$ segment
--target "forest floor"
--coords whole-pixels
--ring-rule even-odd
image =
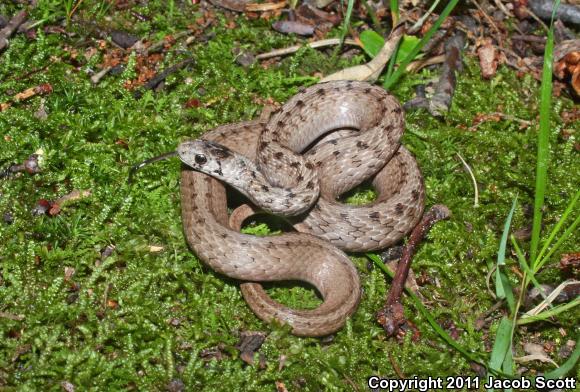
[[[12,96],[31,87],[41,86],[34,97],[12,103],[0,113],[0,169],[6,169],[36,153],[40,170],[23,171],[0,177],[0,390],[131,390],[366,390],[369,375],[393,378],[485,374],[480,367],[446,344],[408,300],[404,300],[405,314],[418,330],[399,339],[387,339],[374,317],[384,302],[390,279],[363,255],[352,255],[364,289],[360,307],[342,330],[326,339],[294,337],[287,328],[263,324],[244,303],[237,283],[206,268],[188,248],[182,230],[179,197],[180,163],[175,159],[151,165],[139,173],[133,186],[126,183],[133,164],[176,148],[180,141],[200,135],[215,126],[258,117],[264,104],[281,103],[323,75],[370,60],[363,50],[307,49],[273,60],[242,67],[236,60],[240,50],[260,53],[294,44],[302,39],[274,31],[269,20],[229,12],[209,5],[158,0],[116,9],[112,2],[85,1],[73,13],[61,2],[40,2],[28,18],[37,22],[27,33],[14,34],[7,49],[0,53],[0,102],[9,102]],[[483,79],[477,57],[467,49],[449,112],[438,119],[424,110],[407,111],[404,145],[416,156],[425,178],[427,207],[442,202],[452,211],[452,218],[437,224],[422,243],[412,264],[428,309],[440,325],[469,352],[487,362],[504,309],[494,308],[494,284],[487,279],[495,267],[502,230],[514,198],[518,197],[512,227],[524,239],[531,225],[534,197],[540,83],[533,76],[502,65],[489,80]],[[577,107],[565,92],[552,99],[549,174],[543,220],[544,234],[554,226],[580,185]],[[525,344],[538,344],[558,365],[566,361],[578,333],[578,314],[570,310],[549,322],[520,327],[513,357],[526,356]],[[313,290],[303,286],[275,285],[267,289],[275,299],[290,306],[311,307],[320,302]],[[128,32],[149,42],[164,41],[160,52],[143,55],[114,46],[108,33],[114,30]],[[426,68],[405,76],[390,89],[402,103],[414,98],[415,87],[437,78],[438,70]],[[566,277],[558,265],[559,255],[578,251],[578,232],[567,239],[539,276],[540,282],[557,287]],[[236,346],[245,331],[261,331],[268,334],[252,365],[243,362]],[[194,62],[169,75],[156,92],[141,86],[157,72],[191,58]],[[526,377],[555,368],[553,364],[534,361],[517,365]],[[519,263],[511,250],[505,259],[513,287],[518,284]],[[467,161],[476,178],[479,194],[478,206],[474,206],[474,186],[458,155]],[[13,15],[23,6],[3,1],[0,14]],[[106,65],[116,67],[95,84],[90,79]],[[326,36],[339,36],[339,27],[330,30]]]

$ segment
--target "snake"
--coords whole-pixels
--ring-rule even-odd
[[[334,81],[312,85],[301,90],[267,118],[219,126],[195,139],[181,142],[176,151],[182,163],[180,189],[183,227],[187,242],[199,259],[216,272],[244,282],[240,285],[243,297],[253,312],[265,322],[290,326],[292,334],[300,336],[325,336],[340,330],[358,307],[362,292],[358,271],[345,252],[364,252],[387,248],[401,240],[418,222],[424,210],[425,191],[422,174],[414,157],[400,142],[404,129],[404,112],[397,99],[383,88],[365,82],[349,81]],[[293,225],[294,231],[263,237],[241,233],[230,221],[228,213],[228,192],[231,188],[244,196],[256,211],[283,216]],[[276,281],[300,281],[312,285],[322,297],[322,303],[316,309],[297,309],[288,307],[272,299],[261,284]],[[376,192],[376,199],[368,205],[356,206],[342,203],[339,196],[370,180]]]

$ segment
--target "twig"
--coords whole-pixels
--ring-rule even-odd
[[[67,16],[67,17],[69,20],[73,17],[72,16],[76,11],[83,1],[84,0],[78,0],[74,7],[73,8]]]
[[[459,153],[455,153],[461,161],[464,167],[467,171],[471,178],[473,184],[474,190],[474,207],[477,208],[478,206],[478,200],[479,194],[477,182],[474,175],[473,171],[467,163]]]
[[[505,6],[502,2],[501,0],[494,0],[494,2],[499,9],[508,17],[512,17],[513,18],[514,16]]]
[[[8,101],[0,104],[0,112],[5,110],[12,106],[13,103],[22,101],[30,98],[36,95],[50,94],[53,90],[51,85],[48,83],[46,83],[35,87],[29,88],[15,95]]]
[[[255,12],[274,11],[283,8],[287,5],[287,1],[286,0],[282,0],[282,1],[274,3],[247,3],[245,6],[245,11]]]
[[[456,85],[456,74],[462,67],[462,61],[461,56],[465,40],[465,33],[458,31],[446,41],[445,48],[446,57],[442,69],[441,76],[437,84],[435,93],[431,99],[429,105],[429,112],[435,116],[441,116],[449,110]]]
[[[415,24],[408,30],[408,34],[413,34],[419,31],[422,26],[432,13],[435,9],[440,1],[441,0],[435,0],[427,12],[419,18]]]
[[[143,85],[141,89],[134,92],[134,98],[139,99],[143,94],[143,90],[150,90],[155,88],[171,74],[176,72],[184,68],[190,64],[194,62],[194,59],[190,58],[179,63],[174,65],[167,68],[163,71],[158,74]]]
[[[0,318],[3,318],[12,320],[16,321],[20,321],[24,320],[25,316],[23,315],[17,315],[5,312],[1,312],[0,310]]]
[[[262,60],[274,57],[285,56],[283,55],[291,54],[296,52],[300,49],[304,47],[309,47],[313,49],[329,46],[338,45],[340,44],[340,38],[330,38],[332,39],[327,39],[315,41],[309,43],[305,45],[295,45],[290,47],[279,49],[274,50],[266,53],[260,54],[256,56],[256,60]],[[350,39],[345,39],[344,44],[356,46],[361,46],[360,42]]]
[[[93,84],[98,84],[103,77],[106,76],[113,67],[109,66],[105,66],[103,69],[96,73],[91,76],[90,79]]]
[[[0,32],[0,52],[4,50],[9,44],[8,40],[14,33],[17,29],[26,19],[28,15],[27,11],[23,10],[14,16],[4,28]]]
[[[445,55],[440,55],[432,57],[431,57],[427,59],[422,59],[411,62],[406,68],[406,71],[410,73],[416,72],[420,70],[425,67],[432,65],[439,64],[444,62],[446,57]]]
[[[0,179],[9,177],[13,174],[25,171],[30,174],[36,174],[41,171],[39,163],[39,154],[32,154],[21,164],[16,164],[12,165],[5,169],[0,171]]]
[[[451,211],[445,205],[434,205],[424,216],[419,224],[413,230],[405,247],[391,286],[384,308],[377,313],[377,320],[384,329],[388,337],[398,333],[400,328],[406,321],[404,317],[401,299],[404,287],[410,268],[412,259],[417,247],[427,233],[435,223],[451,216]]]
[[[471,0],[471,1],[478,9],[483,15],[490,25],[496,32],[498,36],[496,38],[500,47],[504,46],[503,45],[503,40],[501,39],[502,35],[501,32],[498,27],[493,20],[481,6],[476,0]]]
[[[167,36],[162,39],[154,43],[145,50],[144,55],[148,55],[157,51],[163,48],[167,42],[167,39],[166,41]],[[189,35],[192,33],[188,30],[185,31],[182,31],[175,34],[171,36],[174,41]]]

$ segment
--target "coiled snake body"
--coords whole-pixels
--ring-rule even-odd
[[[187,241],[199,258],[216,271],[233,278],[251,282],[298,280],[314,285],[323,298],[323,303],[314,310],[298,310],[289,308],[272,300],[258,283],[245,283],[241,285],[244,298],[255,313],[263,320],[289,324],[294,334],[304,336],[323,336],[339,330],[357,307],[361,293],[358,273],[343,251],[367,251],[385,248],[400,240],[418,221],[424,209],[424,189],[421,173],[413,157],[399,142],[404,128],[402,108],[395,98],[381,88],[362,82],[339,81],[314,85],[297,94],[266,122],[258,120],[218,127],[198,140],[183,142],[178,148],[178,155],[185,164],[181,176],[182,217]],[[259,208],[268,212],[290,216],[297,233],[285,233],[279,236],[257,237],[240,233],[229,226],[226,193],[223,182],[228,183],[250,199]],[[341,204],[337,200],[338,196],[374,176],[373,183],[378,195],[373,203],[359,207]]]

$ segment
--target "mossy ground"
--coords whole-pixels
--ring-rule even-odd
[[[137,101],[123,83],[136,75],[130,63],[123,74],[105,77],[97,87],[92,85],[86,70],[94,70],[103,58],[82,59],[83,47],[74,62],[70,50],[87,38],[81,25],[70,25],[79,35],[71,38],[41,32],[34,41],[19,35],[12,39],[10,48],[0,55],[0,101],[7,101],[12,94],[42,83],[51,83],[54,92],[19,104],[0,114],[0,164],[4,167],[42,149],[42,172],[34,176],[23,174],[0,181],[0,212],[13,214],[13,224],[0,222],[0,311],[25,316],[22,321],[0,318],[0,389],[58,390],[66,380],[82,390],[165,389],[172,380],[182,380],[189,390],[275,390],[275,381],[283,381],[290,390],[365,390],[366,378],[374,374],[396,377],[394,363],[406,375],[472,375],[469,363],[459,354],[446,346],[408,303],[405,313],[421,330],[420,340],[386,340],[373,315],[383,303],[388,285],[383,274],[361,257],[354,257],[365,291],[358,311],[331,342],[293,337],[285,329],[262,324],[243,302],[237,283],[204,268],[188,248],[181,229],[179,199],[179,163],[175,160],[155,164],[140,173],[134,187],[126,185],[130,165],[175,148],[178,142],[217,125],[256,117],[265,98],[283,102],[304,85],[315,82],[312,72],[327,72],[366,60],[362,54],[345,60],[307,49],[265,69],[259,65],[244,69],[234,62],[233,47],[249,48],[256,53],[287,45],[295,40],[272,31],[267,22],[236,18],[234,29],[220,13],[214,37],[206,43],[176,44],[162,61],[165,67],[192,55],[196,65],[169,77],[163,92],[148,92]],[[427,204],[444,203],[454,212],[451,220],[437,224],[416,255],[413,269],[437,282],[422,289],[431,310],[441,325],[455,324],[459,331],[458,342],[474,353],[489,352],[496,325],[477,332],[474,321],[495,303],[486,288],[486,276],[495,262],[503,222],[515,195],[520,196],[513,226],[520,228],[530,224],[529,207],[533,200],[537,126],[521,129],[516,121],[483,122],[475,131],[467,130],[478,113],[502,112],[537,124],[539,84],[529,76],[519,77],[503,67],[491,81],[481,81],[477,65],[468,57],[466,69],[460,76],[452,108],[445,120],[436,120],[423,111],[408,113],[405,142],[421,164],[427,188]],[[573,145],[578,135],[577,125],[563,125],[559,114],[573,103],[556,98],[552,117],[551,156],[544,225],[550,230],[580,182],[580,158]],[[139,23],[126,12],[114,12],[103,2],[86,2],[78,9],[78,16],[156,39],[185,28],[200,15],[190,3],[152,1],[134,9],[152,19]],[[266,370],[242,363],[234,347],[242,330],[262,330],[270,333],[260,351],[266,357]],[[32,216],[31,211],[40,198],[53,200],[75,189],[91,189],[92,196],[66,205],[58,216]],[[555,326],[534,327],[538,340],[551,340],[559,347],[577,332],[577,316],[564,314],[557,322],[569,336],[564,338]],[[317,302],[311,290],[282,287],[271,290],[279,301],[304,308]],[[403,102],[413,96],[413,86],[437,75],[425,71],[405,78],[393,91]],[[31,15],[49,25],[65,14],[60,2],[43,2]],[[456,155],[460,153],[473,168],[479,184],[481,206],[474,208],[472,183]],[[200,353],[220,345],[225,358],[204,360]],[[539,279],[553,283],[561,279],[558,270],[549,268]],[[99,251],[113,243],[115,252],[100,264]],[[578,234],[566,243],[562,251],[577,251]],[[576,134],[566,140],[560,137],[561,129],[576,127]],[[48,116],[44,121],[34,117],[43,100]],[[185,109],[186,100],[198,98],[203,106]],[[0,4],[0,13],[12,14],[15,8]],[[66,266],[76,271],[70,279],[64,279]],[[161,252],[150,252],[151,244],[164,247]]]

